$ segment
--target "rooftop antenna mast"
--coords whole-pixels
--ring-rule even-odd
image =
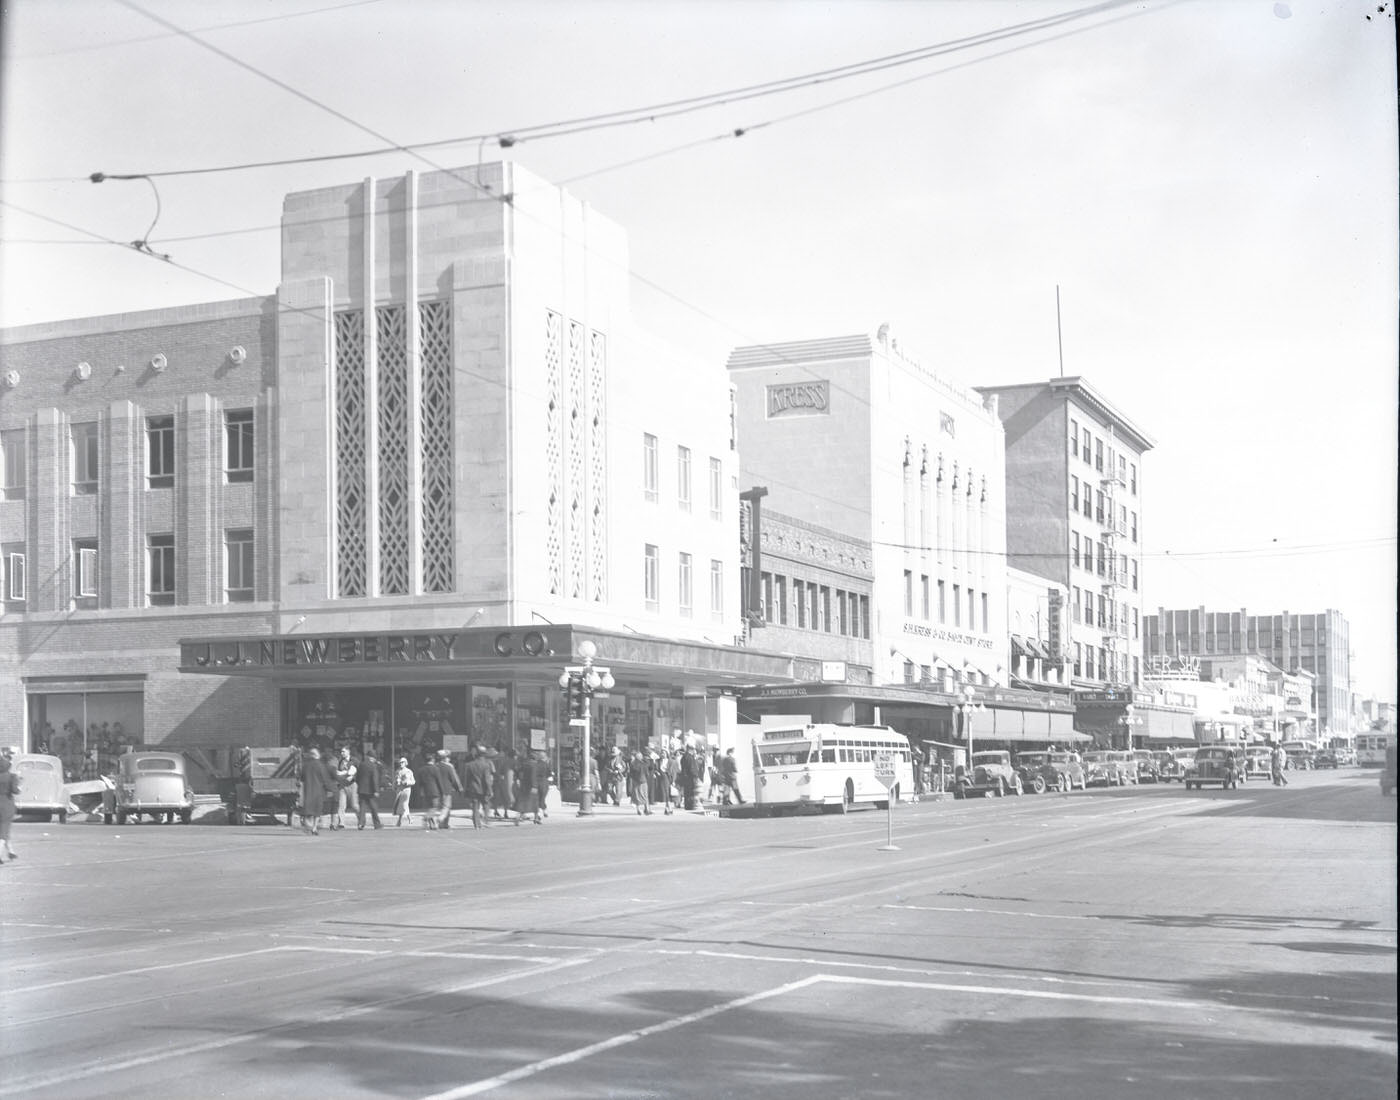
[[[1060,305],[1060,288],[1058,283],[1056,289],[1057,336],[1057,341],[1059,360],[1059,377],[1064,378],[1064,370],[1062,336]]]

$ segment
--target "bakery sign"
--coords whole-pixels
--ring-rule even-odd
[[[802,416],[826,415],[830,412],[829,391],[829,380],[813,380],[799,383],[770,384],[766,388],[766,410],[768,419]]]

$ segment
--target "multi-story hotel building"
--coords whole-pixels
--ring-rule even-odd
[[[1318,613],[1251,614],[1246,610],[1211,612],[1201,607],[1186,609],[1159,609],[1145,619],[1146,653],[1153,660],[1194,658],[1203,663],[1228,656],[1259,655],[1285,673],[1301,670],[1313,676],[1317,734],[1343,736],[1353,735],[1349,629],[1348,621],[1340,611],[1331,609]],[[1295,709],[1314,710],[1302,699]]]
[[[1064,659],[1068,662],[1075,692],[1077,728],[1111,742],[1134,718],[1122,709],[1134,703],[1132,688],[1142,677],[1141,607],[1143,515],[1143,456],[1154,445],[1150,438],[1082,377],[1063,377],[1027,384],[977,387],[980,393],[995,398],[1005,432],[1007,483],[1007,552],[1010,565],[1064,586],[1068,594]],[[1176,724],[1162,719],[1160,737],[1171,738]]]
[[[847,666],[817,685],[763,689],[744,695],[745,712],[793,711],[832,721],[884,721],[916,737],[943,742],[961,738],[965,718],[976,738],[1002,741],[1067,739],[1073,730],[1066,698],[1012,685],[1007,619],[1004,441],[996,400],[918,363],[883,326],[875,333],[737,348],[730,356],[743,487],[766,490],[760,505],[869,547],[870,581],[869,611],[862,596],[838,613],[869,641],[870,669]],[[797,622],[812,616],[810,586],[774,587],[761,609],[764,621]],[[971,698],[981,710],[957,710]]]
[[[474,740],[556,750],[567,781],[571,741],[559,713],[558,676],[591,640],[618,686],[594,704],[594,741],[639,743],[681,727],[722,741],[735,723],[734,687],[816,676],[817,663],[740,647],[739,519],[730,389],[722,365],[694,362],[635,331],[629,311],[626,237],[621,229],[566,193],[508,163],[350,184],[287,196],[282,219],[280,288],[268,297],[16,328],[0,334],[0,592],[0,715],[30,748],[44,745],[69,759],[138,742],[188,746],[324,741],[373,744],[393,755]]]

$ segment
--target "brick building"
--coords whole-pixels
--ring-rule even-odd
[[[568,775],[573,743],[559,713],[557,677],[588,639],[619,682],[609,698],[595,700],[594,731],[605,742],[637,744],[680,727],[722,743],[735,726],[735,685],[815,675],[815,663],[739,647],[738,503],[729,388],[722,367],[695,362],[637,331],[630,317],[625,233],[566,193],[508,163],[358,183],[289,195],[283,207],[280,288],[270,297],[24,327],[0,333],[0,592],[0,716],[33,748],[45,743],[68,758],[139,742],[187,746],[302,741],[375,744],[387,755],[483,740],[506,745],[548,745]]]

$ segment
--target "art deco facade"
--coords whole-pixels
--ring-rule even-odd
[[[280,288],[270,297],[33,326],[0,333],[3,498],[0,502],[0,714],[30,744],[78,752],[136,742],[199,745],[318,739],[378,744],[385,753],[484,740],[561,746],[556,679],[583,639],[594,640],[620,686],[596,707],[599,736],[636,743],[678,726],[721,737],[735,722],[726,684],[791,680],[795,660],[740,648],[737,473],[726,374],[641,335],[630,321],[625,234],[579,201],[508,163],[357,183],[287,196],[282,220]]]

